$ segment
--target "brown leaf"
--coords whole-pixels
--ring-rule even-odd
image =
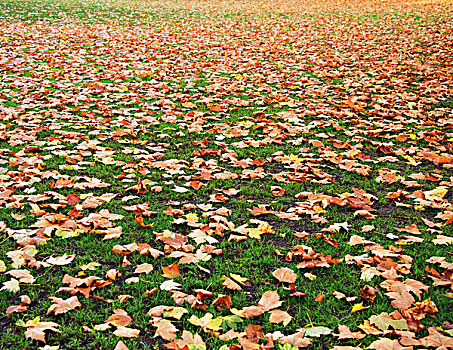
[[[366,334],[359,332],[351,332],[350,328],[346,326],[342,325],[339,325],[338,328],[338,334],[335,334],[336,337],[337,335],[339,339],[361,339],[365,337],[367,335]]]
[[[6,311],[5,313],[6,315],[7,316],[12,313],[20,313],[26,311],[28,307],[25,305],[15,305],[13,306],[9,306]]]
[[[428,329],[429,335],[426,337],[420,339],[420,342],[422,346],[431,347],[438,348],[436,349],[445,348],[453,348],[453,337],[447,336],[445,336],[436,329],[437,328],[433,326],[429,328]]]
[[[241,310],[243,315],[248,319],[251,318],[261,316],[265,312],[264,308],[260,306],[256,306],[252,305],[253,306],[245,307]]]
[[[378,290],[374,288],[367,285],[363,287],[362,287],[360,291],[360,297],[366,301],[370,302],[368,303],[372,303],[374,302],[376,298],[376,294],[378,291]]]
[[[291,344],[292,346],[301,347],[308,347],[311,343],[311,339],[309,338],[305,338],[304,335],[305,332],[302,331],[291,335],[285,336],[277,340],[281,344]]]
[[[221,295],[221,293],[213,303],[213,305],[216,305],[217,310],[229,309],[232,305],[232,302],[230,296],[226,295]]]
[[[150,273],[153,269],[153,265],[148,263],[144,263],[139,265],[135,268],[134,273],[146,273],[146,274]]]

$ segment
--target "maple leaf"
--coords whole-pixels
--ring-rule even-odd
[[[0,260],[0,273],[2,273],[6,271],[6,266],[3,260]]]
[[[432,242],[436,245],[446,245],[453,244],[453,237],[450,237],[442,235],[437,235],[436,239],[432,239],[434,240]]]
[[[266,312],[262,306],[258,306],[252,305],[253,306],[244,307],[238,315],[242,317],[244,317],[244,316],[248,319],[260,316]],[[230,311],[234,312],[233,309]]]
[[[179,277],[180,273],[179,269],[177,265],[178,264],[173,264],[169,266],[161,266],[163,272],[162,276],[168,278],[175,278]]]
[[[370,324],[376,325],[380,330],[384,331],[388,330],[390,326],[394,329],[397,330],[406,330],[408,329],[408,325],[406,320],[404,319],[394,320],[389,314],[385,313],[381,313],[380,315],[374,315],[370,317]]]
[[[319,337],[322,335],[328,335],[332,333],[332,331],[330,328],[323,326],[315,326],[317,327],[310,326],[306,326],[306,328],[298,329],[298,331],[303,332],[305,337]]]
[[[12,313],[16,313],[14,312],[20,313],[26,311],[28,307],[26,306],[28,305],[15,305],[13,306],[9,306],[6,311],[5,314],[7,316]]]
[[[61,332],[56,328],[60,326],[53,322],[41,322],[39,316],[26,322],[22,321],[18,321],[16,324],[17,326],[26,328],[25,337],[28,338],[41,341],[45,343],[45,331],[51,331],[59,333]]]
[[[134,274],[135,273],[142,273],[149,274],[153,269],[153,265],[148,263],[144,263],[139,265],[135,268]]]
[[[9,281],[5,282],[3,282],[3,286],[0,290],[5,290],[10,291],[16,293],[19,291],[20,291],[19,281],[13,278]]]
[[[48,298],[51,299],[53,303],[49,308],[46,313],[46,315],[54,311],[55,315],[61,314],[74,309],[77,307],[81,307],[82,306],[79,301],[76,295],[65,300],[56,297],[52,297]]]
[[[194,325],[202,327],[205,331],[208,330],[217,331],[221,329],[221,327],[223,320],[221,317],[215,318],[214,319],[212,313],[207,313],[201,318],[196,317],[198,316],[192,315],[188,321]]]
[[[174,343],[176,347],[175,349],[185,349],[185,348],[198,350],[204,350],[206,349],[206,345],[199,334],[195,334],[195,335],[188,331],[184,330],[181,336],[181,339],[176,339],[175,338]]]
[[[183,315],[189,312],[186,309],[182,307],[174,307],[163,311],[162,315],[165,319],[165,317],[170,317],[180,320]]]
[[[232,305],[233,304],[231,300],[230,296],[220,294],[217,298],[213,303],[213,305],[216,305],[217,310],[229,309]]]
[[[162,290],[169,291],[175,291],[181,288],[181,284],[177,283],[172,280],[166,280],[168,281],[164,281],[160,286],[161,291]]]
[[[55,258],[54,257],[50,257],[45,261],[48,263],[52,265],[59,265],[57,266],[67,265],[71,263],[75,257],[75,255],[69,255],[69,256],[65,254],[63,256],[59,256]]]
[[[6,273],[18,279],[20,283],[26,283],[30,284],[34,282],[36,280],[35,279],[30,273],[28,270],[11,270]]]
[[[436,349],[445,348],[453,348],[453,337],[449,337],[445,336],[436,329],[436,327],[432,327],[428,328],[429,335],[426,337],[420,339],[420,344],[424,346],[438,348]]]
[[[311,340],[309,338],[303,337],[305,332],[301,331],[303,332],[298,332],[291,335],[285,336],[278,339],[279,344],[289,344],[296,347],[307,347],[311,344]]]

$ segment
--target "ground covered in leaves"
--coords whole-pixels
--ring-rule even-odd
[[[451,2],[433,1],[239,1],[0,1],[0,29],[0,349],[289,349],[400,349],[453,348],[453,204],[453,87],[452,76],[453,8]]]

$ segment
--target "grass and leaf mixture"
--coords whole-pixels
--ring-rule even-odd
[[[453,349],[453,3],[440,0],[201,1],[87,0],[0,0],[0,349],[117,349],[231,350],[360,349]]]

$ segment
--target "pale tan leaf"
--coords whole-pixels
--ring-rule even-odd
[[[266,311],[277,308],[282,305],[283,302],[281,301],[277,291],[266,291],[262,296],[259,302],[258,301],[258,306],[260,306]]]
[[[286,311],[278,310],[280,309],[275,309],[270,312],[270,316],[269,321],[271,323],[283,323],[283,324],[286,328],[287,324],[292,320],[291,314],[290,316]]]
[[[119,337],[124,337],[129,338],[138,337],[140,332],[140,330],[130,328],[121,326],[117,326],[117,329],[112,333],[115,335]]]
[[[76,295],[65,300],[56,297],[52,297],[48,298],[51,299],[53,303],[49,308],[46,313],[47,315],[52,312],[54,311],[55,315],[61,314],[74,309],[77,307],[81,307],[82,306],[77,297]]]
[[[296,281],[298,276],[297,275],[294,271],[290,269],[285,267],[286,268],[281,268],[274,271],[272,274],[275,278],[281,282],[292,283]]]

